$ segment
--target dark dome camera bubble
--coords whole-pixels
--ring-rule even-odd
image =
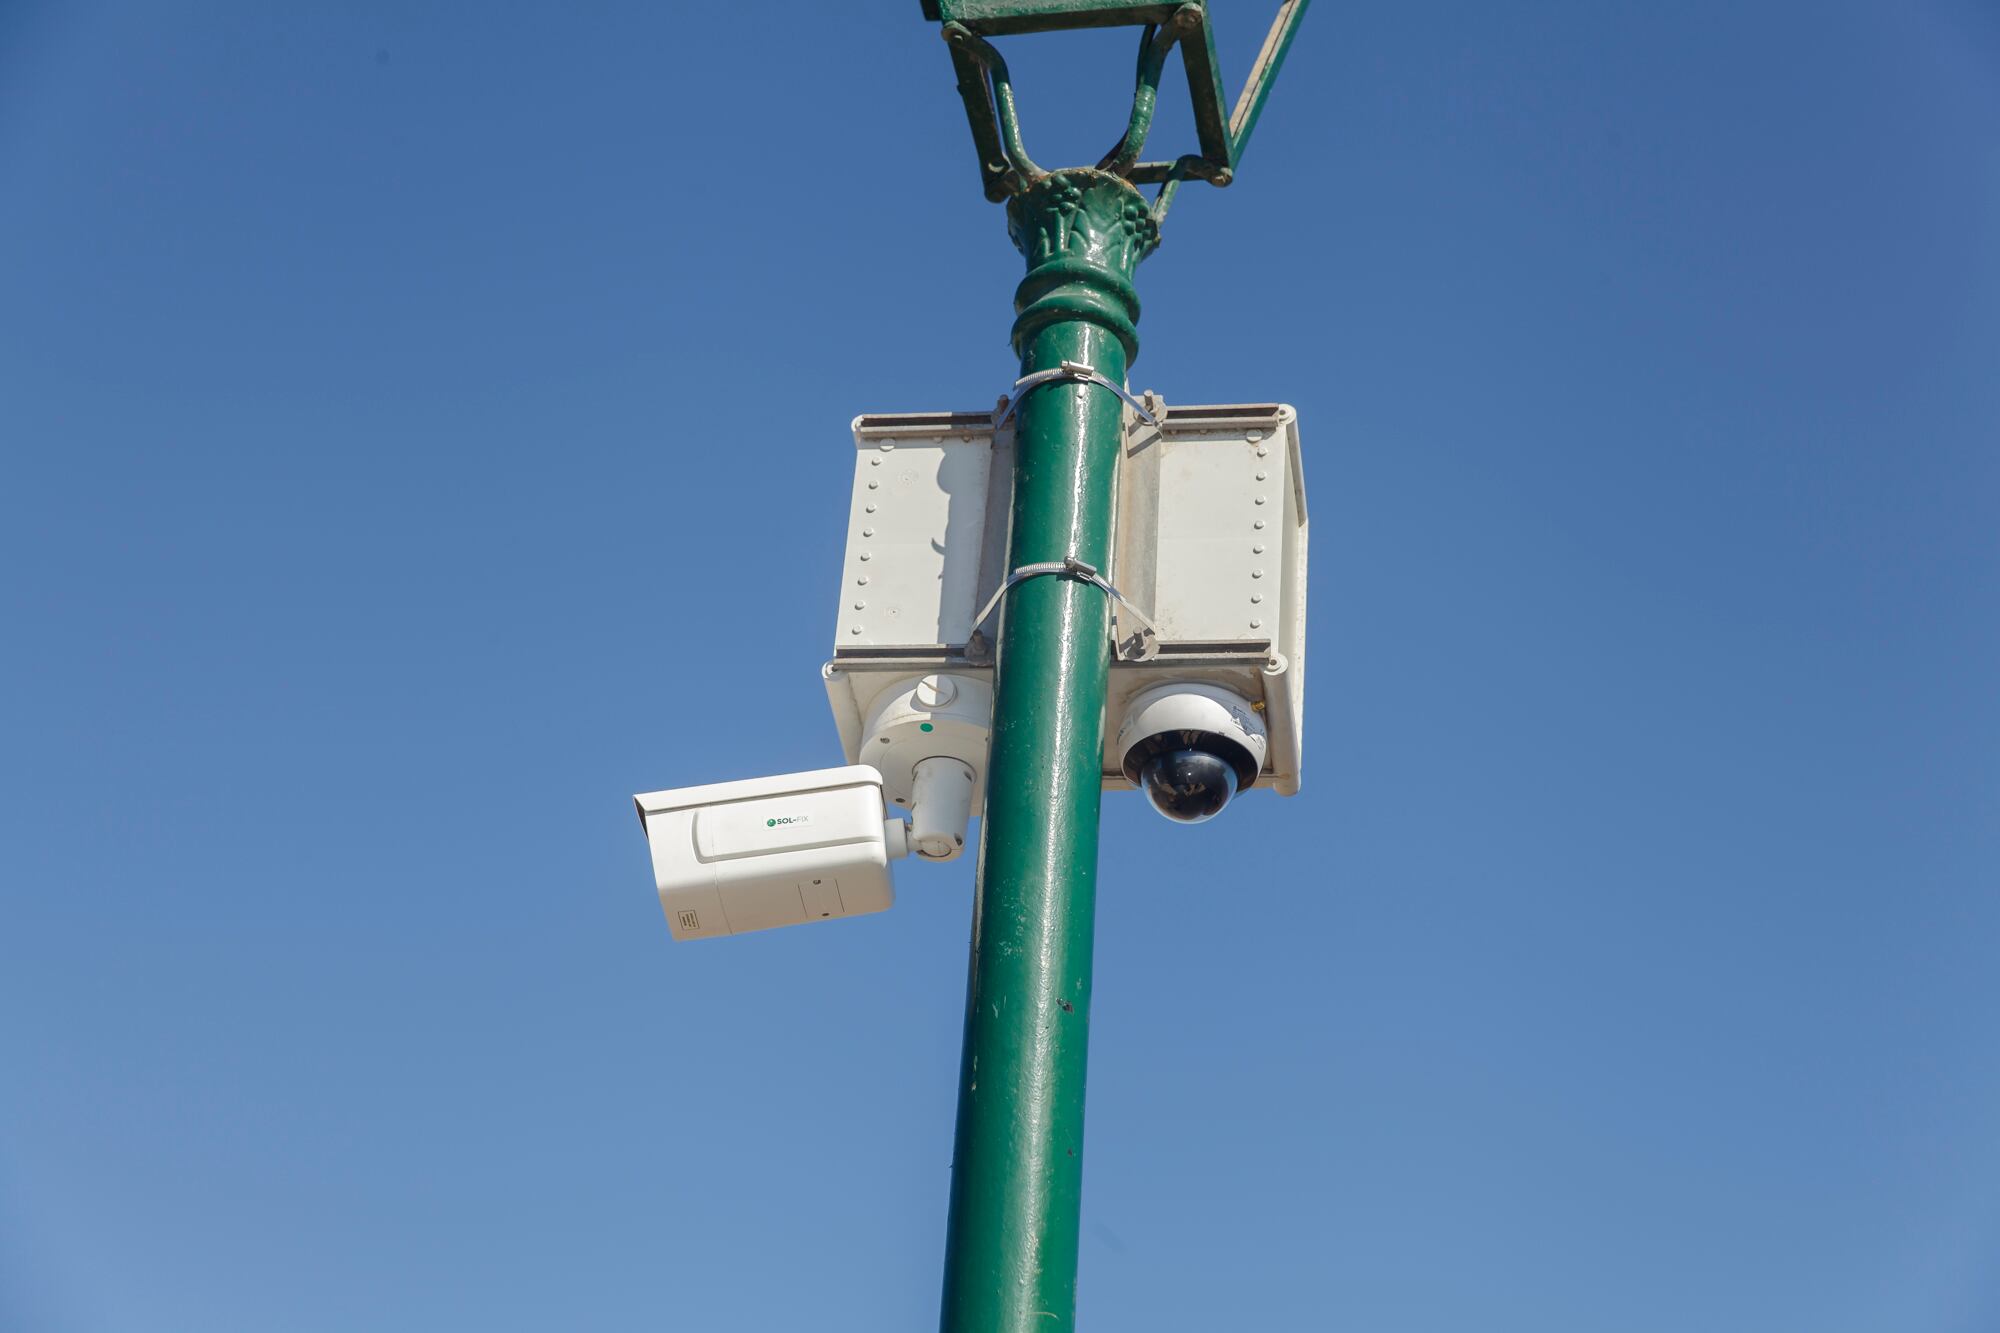
[[[1170,819],[1185,823],[1200,823],[1220,812],[1239,788],[1235,767],[1219,756],[1202,749],[1190,747],[1158,753],[1145,761],[1139,776],[1141,786],[1154,808]]]

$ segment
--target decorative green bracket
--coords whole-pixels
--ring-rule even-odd
[[[1164,215],[1181,181],[1200,178],[1220,187],[1229,184],[1310,0],[1284,0],[1233,112],[1228,113],[1205,0],[1179,0],[1173,3],[1132,3],[1128,0],[921,0],[925,18],[942,23],[978,153],[985,195],[996,202],[1022,194],[1046,174],[1025,151],[1007,64],[987,38],[1029,32],[1104,26],[1143,26],[1133,106],[1125,135],[1097,166],[1136,184],[1161,185],[1152,209],[1156,221]],[[1169,51],[1180,45],[1201,151],[1170,161],[1139,161],[1153,119],[1159,83]]]

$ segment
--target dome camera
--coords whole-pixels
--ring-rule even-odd
[[[1185,823],[1200,823],[1218,814],[1238,791],[1252,786],[1263,765],[1267,743],[1263,722],[1247,699],[1221,686],[1182,682],[1152,687],[1134,696],[1128,704],[1116,743],[1124,776],[1144,791],[1153,807],[1166,818]]]

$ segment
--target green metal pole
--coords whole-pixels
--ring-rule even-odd
[[[1109,656],[1109,607],[1100,588],[1049,575],[1021,581],[1005,597],[997,643],[994,715],[977,881],[942,1300],[942,1333],[1064,1333],[1074,1322],[1105,693]],[[1008,203],[1009,232],[1030,270],[1017,292],[1013,342],[1025,374],[1079,361],[1120,384],[1137,349],[1134,270],[1158,243],[1158,229],[1136,187],[1106,172],[1079,168],[1046,175]],[[1109,567],[1122,413],[1118,397],[1102,386],[1063,380],[1032,390],[1018,406],[1010,567],[1076,557],[1102,570]]]

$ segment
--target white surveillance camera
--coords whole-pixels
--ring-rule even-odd
[[[675,940],[701,939],[886,910],[895,900],[888,862],[906,854],[906,824],[884,818],[881,774],[870,766],[858,765],[642,794],[634,797],[649,843],[659,897]]]
[[[874,704],[862,748],[868,762],[843,767],[642,794],[634,797],[650,846],[658,894],[675,940],[699,939],[885,910],[895,902],[889,862],[910,855],[942,863],[962,854],[970,816],[981,793],[991,707],[990,688],[982,679],[933,674],[899,680]],[[910,812],[910,821],[886,817],[885,801]]]
[[[1128,705],[1116,744],[1123,775],[1142,789],[1157,812],[1177,822],[1198,823],[1217,815],[1238,791],[1252,786],[1263,766],[1268,742],[1263,722],[1248,700],[1224,687],[1198,682],[1178,682],[1152,687],[1134,696]]]

